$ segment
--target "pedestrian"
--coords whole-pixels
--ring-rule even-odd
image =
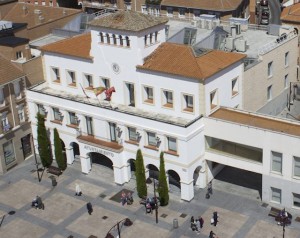
[[[202,229],[203,228],[204,220],[201,216],[199,216],[200,228]]]
[[[76,193],[75,191],[75,196],[81,196],[82,194],[81,188],[80,188],[79,184],[76,183],[75,185],[75,189]]]
[[[200,222],[197,218],[196,221],[196,227],[197,229],[195,230],[200,231],[201,227]]]
[[[121,198],[121,202],[123,207],[126,203],[127,201],[127,199],[126,195],[124,191],[122,191]]]
[[[89,201],[86,206],[87,206],[87,208],[89,215],[91,215],[93,211],[93,208],[91,203]]]
[[[209,238],[214,238],[215,237],[215,233],[212,231],[210,231]]]
[[[218,220],[218,213],[215,211],[213,214],[213,222],[214,226],[217,226]]]
[[[213,193],[212,186],[212,182],[211,180],[208,184],[208,193],[212,195]]]

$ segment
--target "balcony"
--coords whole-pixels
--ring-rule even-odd
[[[8,122],[6,125],[2,125],[2,130],[4,134],[9,132],[11,130],[11,126]]]
[[[97,137],[93,135],[89,135],[85,133],[79,132],[77,138],[79,142],[92,145],[96,147],[99,147],[103,149],[119,153],[123,151],[123,146],[120,145],[116,142],[107,141],[102,138]]]

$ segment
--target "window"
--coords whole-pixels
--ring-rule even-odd
[[[287,88],[289,84],[288,75],[287,73],[284,78],[284,88]]]
[[[282,173],[282,154],[277,152],[272,151],[271,154],[271,169],[272,171]]]
[[[293,193],[293,206],[296,207],[300,208],[300,194],[297,194]]]
[[[123,46],[123,39],[122,35],[119,35],[120,45]]]
[[[113,40],[113,44],[116,45],[117,45],[117,41],[116,36],[114,33],[112,36]]]
[[[3,150],[4,154],[5,164],[8,165],[14,161],[15,161],[15,156],[13,142],[11,139],[10,141],[9,141],[4,144],[3,145]]]
[[[116,124],[114,123],[109,122],[109,126],[111,141],[115,142],[117,141],[116,132]]]
[[[232,80],[232,96],[234,96],[238,94],[238,79],[236,78]]]
[[[151,45],[153,43],[152,38],[153,40],[153,33],[150,33],[150,38],[149,36],[150,42]]]
[[[295,157],[294,155],[294,167],[293,176],[300,177],[300,157]]]
[[[54,120],[61,121],[62,120],[62,116],[58,108],[53,108],[53,110]]]
[[[144,89],[145,90],[144,93],[145,91],[144,98],[144,102],[148,103],[153,104],[153,89],[154,88],[145,86]]]
[[[0,87],[0,106],[5,106],[5,102],[4,97],[3,87]]]
[[[3,132],[6,132],[10,130],[11,129],[10,124],[8,121],[7,114],[8,113],[2,113],[1,124],[2,124],[2,128]]]
[[[184,18],[185,16],[185,9],[183,8],[179,8],[179,18]]]
[[[271,77],[273,74],[273,62],[269,62],[271,63],[268,63],[268,77]]]
[[[40,114],[43,116],[46,116],[46,112],[44,106],[40,104],[37,104],[38,112]]]
[[[168,150],[173,152],[177,152],[177,141],[176,139],[171,137],[167,137],[168,143]]]
[[[138,136],[136,130],[136,128],[128,127],[128,136],[129,140],[133,141],[137,141],[138,140]]]
[[[22,105],[21,104],[18,108],[18,116],[20,124],[21,122],[25,122],[25,117],[24,106]]]
[[[51,70],[51,77],[54,82],[58,82],[59,84],[60,80],[60,73],[58,68],[52,67]]]
[[[107,43],[108,44],[110,44],[110,37],[108,33],[106,33]]]
[[[107,78],[101,78],[102,81],[102,85],[106,88],[110,88],[110,80]]]
[[[19,99],[21,98],[20,87],[20,82],[18,81],[16,82],[14,82],[14,90],[15,96],[18,100]]]
[[[215,107],[217,107],[218,102],[217,95],[217,90],[216,90],[210,93],[210,107],[212,111]]]
[[[23,52],[21,51],[17,51],[16,54],[16,59],[24,58],[23,57]]]
[[[75,113],[71,112],[69,112],[69,114],[70,124],[74,125],[78,125],[78,119]]]
[[[272,85],[270,85],[267,89],[267,100],[271,100],[272,98]]]
[[[104,37],[102,32],[99,33],[100,38],[100,42],[103,43],[104,41]]]
[[[163,98],[163,105],[164,107],[173,108],[173,93],[170,91],[165,91],[164,89],[163,93],[164,97]]]
[[[128,47],[130,47],[130,41],[128,36],[125,37],[126,45]]]
[[[148,141],[148,145],[151,146],[155,146],[156,148],[157,143],[156,138],[156,134],[152,132],[147,132]]]
[[[91,90],[93,89],[93,79],[92,75],[86,74],[84,74],[85,83],[84,81],[84,83],[86,87],[86,89]]]
[[[155,42],[158,42],[158,32],[156,30],[155,35]]]
[[[289,52],[286,52],[285,55],[285,66],[287,67],[289,64]]]
[[[144,45],[147,46],[148,45],[147,40],[147,35],[145,35],[144,38]]]
[[[85,118],[86,120],[87,134],[89,135],[93,135],[93,118],[91,117],[86,116]]]
[[[189,112],[193,112],[193,105],[194,107],[193,102],[193,96],[189,95],[183,95],[184,99],[184,103],[183,110]]]
[[[271,194],[272,192],[271,197],[272,195],[271,200],[274,202],[281,203],[281,190],[276,188],[271,188]]]
[[[76,86],[76,81],[75,72],[73,71],[67,71],[67,78],[69,86]]]

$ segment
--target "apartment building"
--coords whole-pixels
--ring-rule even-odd
[[[1,123],[0,132],[0,152],[1,156],[0,173],[4,173],[11,168],[20,163],[25,159],[32,154],[31,141],[31,128],[27,111],[27,105],[25,97],[25,93],[26,83],[24,73],[10,62],[1,56],[0,59],[0,104]]]
[[[179,186],[181,193],[181,199],[189,201],[194,198],[194,189],[204,188],[208,182],[216,176],[224,166],[229,166],[261,175],[262,200],[289,208],[299,208],[300,193],[297,189],[299,185],[299,154],[296,145],[299,141],[299,123],[237,109],[242,107],[244,98],[244,61],[248,55],[242,53],[205,49],[201,47],[165,42],[165,25],[168,20],[130,11],[120,11],[116,13],[103,16],[90,22],[91,32],[42,47],[45,82],[30,88],[27,93],[33,135],[36,141],[36,112],[45,115],[47,127],[53,142],[53,129],[57,128],[64,145],[69,167],[75,160],[81,163],[82,172],[87,174],[97,168],[96,163],[112,169],[115,183],[124,184],[132,178],[135,169],[134,162],[138,148],[142,150],[147,177],[157,178],[160,151],[164,151],[166,173],[169,183]]]

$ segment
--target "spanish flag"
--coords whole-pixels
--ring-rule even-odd
[[[107,89],[104,87],[98,87],[94,89],[94,92],[96,96],[97,96],[105,91]]]

